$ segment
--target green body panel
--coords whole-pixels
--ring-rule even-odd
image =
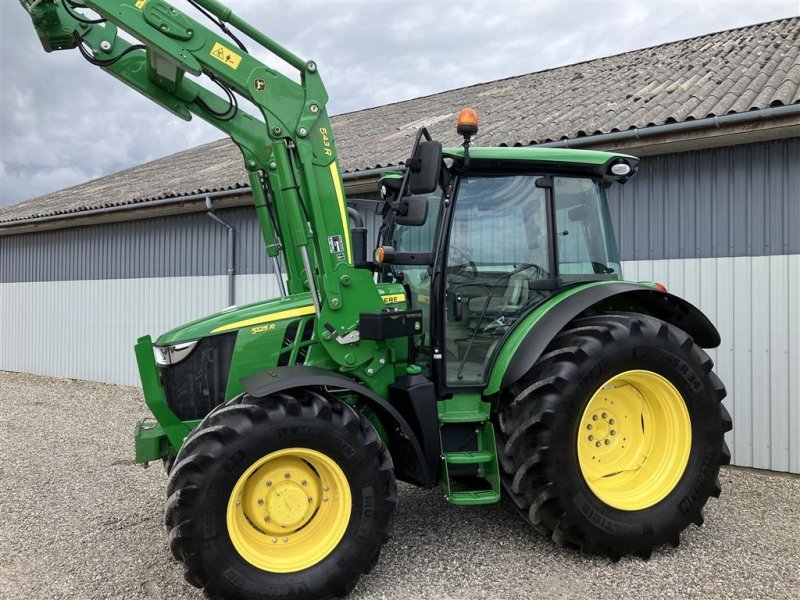
[[[134,433],[135,455],[135,462],[140,463],[147,463],[165,458],[178,451],[170,442],[162,426],[151,419],[143,419],[137,423]],[[182,423],[191,431],[198,425],[200,421],[187,421]]]
[[[164,346],[192,341],[209,336],[235,332],[237,336],[232,358],[224,400],[230,400],[245,391],[240,380],[257,372],[276,366],[283,351],[289,353],[288,364],[294,364],[301,345],[293,344],[286,349],[282,347],[287,328],[293,322],[303,322],[315,319],[310,295],[306,293],[251,304],[222,311],[180,326],[164,334],[153,344],[148,336],[139,339],[135,349],[146,404],[159,424],[154,427],[141,422],[134,433],[137,462],[146,462],[163,457],[169,452],[176,452],[198,421],[181,422],[168,407],[153,353],[153,345]],[[390,382],[405,372],[407,357],[407,343],[403,340],[389,340],[387,344],[388,360],[381,364],[378,360],[372,367],[384,373],[383,380]],[[302,344],[309,348],[304,364],[332,370],[341,370],[315,339]],[[383,305],[402,309],[407,307],[404,288],[401,284],[386,283],[377,285]],[[379,431],[384,431],[376,416],[371,415]],[[364,383],[369,384],[373,379],[365,379]],[[404,372],[398,372],[402,364]],[[387,395],[384,387],[382,397]]]
[[[150,335],[138,339],[135,347],[135,351],[145,402],[153,415],[163,429],[171,445],[176,448],[180,448],[185,438],[190,432],[191,428],[177,418],[167,405],[165,394],[161,384],[154,355]]]
[[[309,293],[300,293],[281,298],[271,299],[240,306],[232,307],[178,326],[158,337],[154,345],[162,346],[192,341],[215,334],[244,329],[263,323],[277,322],[271,319],[262,321],[279,313],[290,312],[314,307]],[[404,296],[405,292],[401,284],[383,283],[376,286],[384,305],[389,305],[401,308],[405,307],[405,302],[388,302],[388,300]],[[299,315],[289,315],[280,320],[291,320]],[[245,321],[260,321],[251,323],[239,324]]]
[[[592,165],[602,165],[614,158],[621,158],[639,160],[634,157],[624,154],[599,151],[558,148],[518,147],[470,147],[469,154],[471,160],[535,161],[539,161],[548,163],[557,162]],[[463,147],[443,149],[443,155],[455,158],[463,158],[464,154]]]
[[[526,335],[549,311],[561,302],[571,296],[590,288],[602,285],[618,284],[619,280],[593,282],[575,286],[555,295],[545,302],[539,305],[519,322],[504,341],[503,345],[493,363],[487,385],[483,391],[484,396],[494,395],[500,391],[500,385],[505,371]],[[643,288],[652,287],[643,284]]]

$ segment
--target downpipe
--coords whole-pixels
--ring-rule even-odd
[[[227,229],[227,267],[228,289],[228,307],[235,305],[235,247],[235,231],[233,227],[216,215],[212,200],[210,196],[206,196],[205,199],[207,210],[207,216]]]

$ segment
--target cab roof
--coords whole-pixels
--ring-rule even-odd
[[[544,147],[469,147],[470,160],[487,160],[491,161],[504,160],[517,160],[529,162],[562,163],[593,165],[602,165],[613,159],[620,158],[632,161],[638,161],[635,157],[625,154],[590,150]],[[443,148],[443,156],[453,158],[464,158],[464,147]]]

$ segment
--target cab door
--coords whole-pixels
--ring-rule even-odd
[[[441,310],[445,317],[442,323],[442,341],[439,353],[444,364],[443,375],[445,387],[480,386],[485,382],[493,353],[499,342],[520,316],[543,298],[534,281],[551,279],[548,234],[548,214],[545,190],[535,184],[539,175],[464,175],[458,183],[457,194],[449,215],[450,229],[447,241],[441,248],[440,260],[444,260],[444,269],[438,270],[444,282]]]

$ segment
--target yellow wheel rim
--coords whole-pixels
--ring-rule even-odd
[[[332,552],[344,535],[350,520],[352,499],[349,485],[344,473],[335,461],[320,452],[305,448],[288,448],[268,454],[251,465],[241,476],[232,490],[227,509],[227,527],[230,539],[238,553],[252,565],[265,571],[280,573],[297,572],[317,564]]]
[[[577,444],[579,464],[583,476],[591,491],[604,503],[620,510],[631,511],[646,509],[660,502],[673,490],[680,480],[688,462],[691,446],[691,421],[683,398],[673,384],[659,374],[644,370],[631,370],[617,375],[602,385],[589,400],[580,421]]]

